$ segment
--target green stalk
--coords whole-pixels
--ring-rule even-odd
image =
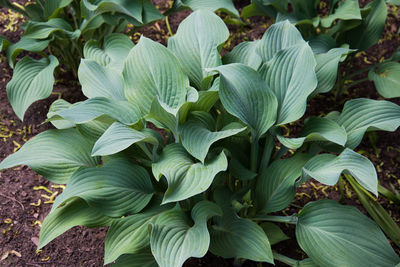
[[[295,224],[293,225],[297,224],[298,218],[296,214],[289,216],[279,216],[265,215],[261,215],[251,218],[252,220],[259,221],[268,221],[282,223]]]
[[[369,78],[367,77],[360,79],[353,82],[345,86],[343,86],[343,88],[342,92],[344,92],[351,88],[352,87],[363,82],[368,81],[369,81]]]
[[[366,194],[361,186],[357,183],[353,177],[349,175],[345,175],[347,180],[353,188],[357,195],[360,201],[369,214],[375,221],[390,239],[400,248],[400,229],[398,225],[393,220],[383,207],[374,199]]]
[[[344,192],[345,188],[344,183],[342,175],[339,179],[339,184],[338,182],[339,186],[340,196],[339,203],[343,203],[344,199]]]
[[[298,266],[298,261],[273,251],[273,255],[274,259],[286,264],[290,266]]]
[[[400,205],[400,198],[395,194],[386,188],[380,185],[378,185],[378,193],[382,195],[389,200],[394,202],[396,205]]]
[[[361,69],[350,74],[345,76],[344,80],[349,80],[354,77],[361,74],[374,68],[375,66],[374,64],[373,66],[369,66]]]
[[[252,137],[251,144],[251,162],[250,167],[251,171],[255,173],[257,172],[258,154],[259,146],[258,142],[258,138],[256,138]]]
[[[268,166],[270,161],[275,147],[274,138],[270,133],[267,133],[263,154],[261,160],[259,173],[262,173]]]
[[[138,145],[143,151],[150,160],[153,160],[153,155],[147,147],[146,144],[139,142]]]
[[[168,31],[170,35],[170,36],[174,36],[174,35],[170,26],[169,19],[168,15],[167,17],[166,15],[165,20]]]

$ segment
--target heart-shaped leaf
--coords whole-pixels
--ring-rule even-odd
[[[53,205],[52,212],[60,205],[73,198],[78,197],[84,199],[88,205],[97,209],[102,213],[111,217],[119,217],[128,214],[132,214],[140,212],[150,201],[153,195],[153,189],[149,175],[145,169],[126,160],[120,160],[116,159],[109,162],[104,166],[99,168],[94,167],[82,168],[73,174],[65,190],[56,200]]]
[[[151,235],[150,242],[152,253],[160,267],[164,267],[175,266],[180,267],[188,258],[193,257],[200,258],[206,255],[210,242],[210,237],[207,226],[208,219],[214,216],[221,216],[223,211],[214,203],[207,201],[201,201],[194,206],[191,213],[194,225],[189,224],[185,214],[178,206],[174,209],[166,212],[158,217],[155,222],[151,227]]]
[[[353,149],[359,145],[365,132],[377,130],[394,131],[400,126],[400,106],[388,101],[380,100],[381,101],[361,98],[360,99],[348,100],[345,104],[342,112],[337,120],[338,124],[343,126],[347,132],[348,138],[346,146]]]
[[[388,98],[400,97],[400,63],[396,62],[385,62],[378,65],[376,69],[372,69],[369,73],[368,78],[374,82],[377,90],[383,97]]]
[[[334,267],[339,266],[394,266],[400,262],[400,258],[396,254],[390,245],[385,236],[377,224],[367,217],[354,207],[341,205],[331,200],[320,200],[320,201],[308,203],[299,214],[296,229],[296,237],[300,246],[314,262],[320,266]]]
[[[186,123],[181,126],[181,140],[182,144],[185,148],[191,155],[199,160],[203,163],[208,153],[208,151],[212,144],[219,140],[232,136],[240,132],[244,131],[247,127],[242,127],[236,128],[234,125],[233,128],[228,127],[219,131],[214,131],[213,127],[215,128],[216,123],[212,116],[208,113],[204,112],[193,112],[191,118]]]
[[[65,130],[49,130],[39,134],[24,144],[20,150],[4,159],[0,164],[0,170],[13,167],[19,165],[27,165],[47,179],[55,183],[66,184],[71,176],[80,166],[97,166],[99,163],[99,157],[91,157],[91,151],[94,144],[85,138],[75,129],[67,129]]]
[[[210,11],[204,10],[198,10],[182,21],[175,36],[169,38],[168,43],[168,48],[171,49],[180,61],[185,72],[194,86],[199,89],[207,89],[210,78],[203,84],[203,80],[208,77],[213,78],[205,69],[219,66],[222,64],[219,52],[219,46],[228,39],[229,35],[228,29],[222,19]]]
[[[152,143],[153,144],[158,144],[158,140],[148,131],[145,129],[139,131],[118,122],[114,122],[104,133],[96,142],[93,148],[92,152],[92,156],[101,155],[101,156],[114,154],[119,152],[127,148],[133,144],[140,142]]]
[[[36,101],[49,97],[52,91],[54,83],[54,78],[53,74],[54,70],[59,64],[58,60],[53,56],[49,56],[49,58],[44,58],[40,60],[35,60],[27,56],[18,62],[14,71],[14,74],[11,80],[7,85],[7,94],[12,107],[18,117],[22,120],[26,111],[30,105]]]
[[[168,112],[175,116],[180,108],[186,101],[186,95],[189,88],[189,79],[184,73],[177,58],[166,47],[147,38],[141,37],[140,41],[130,52],[125,62],[123,73],[125,84],[125,93],[127,98],[139,106],[144,115],[148,114],[154,99],[157,98],[161,106]]]
[[[277,101],[275,96],[267,84],[255,70],[242,64],[236,63],[215,68],[221,75],[219,95],[223,105],[228,112],[238,118],[249,126],[253,132],[253,137],[256,140],[270,128],[274,123],[276,119]]]
[[[279,125],[291,122],[296,120],[303,116],[305,112],[307,98],[315,89],[317,85],[317,77],[315,71],[316,64],[312,50],[306,42],[301,43],[280,51],[268,62],[264,64],[261,70],[262,75],[269,86],[275,94],[278,101],[278,113],[277,124]]]
[[[88,206],[85,201],[79,198],[76,198],[65,205],[55,210],[48,215],[43,222],[40,232],[39,240],[38,249],[41,249],[57,237],[73,227],[80,225],[87,227],[102,227],[110,225],[113,219],[102,214],[96,209]]]
[[[320,154],[311,159],[303,168],[303,181],[307,179],[307,177],[311,177],[324,184],[331,185],[335,185],[338,181],[341,173],[345,171],[349,173],[367,190],[378,196],[378,184],[377,175],[373,164],[365,157],[349,149],[345,149],[338,157],[331,154]]]
[[[207,161],[203,164],[194,162],[191,157],[180,144],[172,144],[165,147],[158,161],[152,165],[153,175],[159,181],[162,175],[164,175],[168,182],[168,189],[165,193],[163,203],[175,202],[186,199],[207,190],[218,173],[227,169],[228,162],[224,152],[213,158]]]

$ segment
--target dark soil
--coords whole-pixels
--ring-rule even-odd
[[[27,167],[23,166],[0,172],[0,260],[0,266],[103,266],[105,229],[89,229],[81,227],[75,227],[53,241],[41,251],[36,251],[40,225],[50,209],[52,203],[46,204],[48,192],[36,188],[42,186],[60,195],[62,188],[52,188],[53,185]],[[26,114],[24,122],[20,121],[13,112],[6,95],[6,85],[13,74],[3,53],[0,59],[0,162],[28,140],[40,132],[52,127],[48,124],[41,124],[45,119],[50,104],[60,96],[71,103],[84,99],[77,84],[70,73],[61,71],[56,75],[57,81],[53,95],[48,99],[39,101],[30,107]],[[379,132],[375,149],[366,137],[358,149],[377,166],[380,183],[389,189],[391,185],[400,190],[400,130],[393,133]],[[352,72],[378,61],[382,58],[388,58],[400,46],[400,39],[397,33],[399,29],[400,13],[390,10],[385,32],[381,42],[364,53],[359,54],[353,63],[343,67],[342,72]],[[333,110],[341,110],[345,101],[352,98],[363,97],[374,99],[380,99],[372,83],[365,82],[351,89],[337,101],[332,94],[326,94],[313,99],[308,107],[306,116],[325,114]],[[256,17],[245,21],[246,26],[229,26],[231,35],[223,50],[225,54],[241,41],[254,40],[261,38],[267,28],[272,24],[271,20],[264,17]],[[298,208],[310,201],[326,198],[338,200],[340,196],[337,187],[326,187],[315,181],[310,181],[299,188],[294,204],[281,213],[289,215],[300,210]],[[5,9],[0,9],[0,33],[15,43],[22,34],[21,25],[22,17]],[[136,42],[141,34],[166,45],[169,33],[164,20],[138,30],[132,37]],[[301,260],[305,255],[299,248],[295,239],[293,227],[282,225],[283,229],[292,239],[278,244],[274,249],[283,254]],[[202,259],[189,259],[184,266],[233,266],[233,262],[208,254]],[[400,212],[399,207],[380,197],[379,202],[389,211],[396,222],[400,223]],[[169,16],[172,33],[176,32],[179,22],[189,15],[191,11],[185,11]],[[351,189],[347,186],[345,204],[353,205],[365,212]],[[163,11],[169,6],[166,0],[153,0]],[[236,5],[239,10],[251,1],[237,1]],[[256,263],[247,261],[243,266],[256,266]],[[390,99],[395,103],[400,104],[400,99]],[[301,125],[294,125],[295,130],[300,129]],[[276,266],[286,266],[277,262]],[[22,3],[27,1],[16,1]]]

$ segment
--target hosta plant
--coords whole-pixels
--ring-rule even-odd
[[[321,55],[331,49],[337,47],[351,47],[353,54],[348,60],[351,64],[355,52],[364,51],[376,44],[377,44],[384,30],[388,13],[386,4],[399,5],[399,1],[372,0],[364,7],[360,9],[358,0],[332,0],[328,1],[312,0],[290,0],[280,1],[272,0],[268,1],[256,0],[252,0],[252,4],[244,8],[242,15],[245,18],[256,15],[266,15],[280,21],[288,19],[299,28],[303,36],[309,41],[315,53],[320,55],[319,57],[329,57]],[[386,98],[400,97],[400,93],[399,86],[400,82],[398,74],[400,70],[399,57],[395,55],[383,62],[372,65],[358,72],[348,73],[344,76],[340,72],[336,87],[336,94],[339,95],[358,83],[368,80],[373,81],[379,94]],[[360,79],[354,79],[357,75],[368,71],[368,78]],[[289,10],[289,4],[293,7]],[[324,90],[329,91],[333,87]]]
[[[7,93],[11,104],[17,116],[22,120],[27,109],[33,102],[49,97],[52,91],[54,80],[53,70],[60,64],[68,68],[76,75],[81,58],[85,55],[84,46],[87,42],[99,49],[105,48],[100,46],[104,41],[108,44],[109,34],[123,32],[129,23],[137,28],[164,17],[158,9],[152,4],[151,0],[138,0],[132,1],[110,0],[43,0],[31,1],[24,7],[18,4],[11,3],[7,0],[0,0],[0,6],[12,9],[23,14],[27,20],[23,27],[24,33],[20,40],[14,44],[10,44],[4,37],[0,37],[0,51],[5,50],[11,68],[15,68],[13,78],[7,86]],[[174,8],[169,11],[170,13],[183,8],[191,8],[195,10],[204,7],[211,11],[223,10],[233,15],[238,16],[231,0],[207,1],[180,1],[174,3]],[[26,56],[17,62],[17,56],[23,51],[28,51],[37,54],[43,58],[39,60]],[[106,61],[111,59],[105,57]]]
[[[263,39],[241,51],[235,50],[222,60],[219,51],[229,35],[228,29],[219,17],[207,10],[198,10],[183,21],[174,37],[169,38],[168,48],[143,36],[137,45],[111,41],[122,37],[114,34],[108,41],[118,47],[118,57],[114,53],[108,61],[105,53],[91,53],[90,43],[84,48],[87,52],[79,70],[79,78],[87,100],[72,104],[62,100],[54,102],[48,114],[48,120],[58,128],[40,134],[29,141],[18,151],[0,163],[0,169],[25,164],[54,183],[67,184],[66,189],[56,200],[41,229],[39,249],[73,226],[82,225],[89,227],[108,226],[105,247],[104,264],[113,263],[117,266],[180,266],[190,257],[204,257],[208,251],[223,258],[235,258],[237,263],[247,260],[272,263],[277,260],[292,266],[395,266],[400,260],[377,224],[354,207],[342,205],[330,199],[309,203],[297,214],[282,216],[275,214],[287,207],[294,199],[297,187],[312,178],[328,185],[335,185],[342,173],[364,192],[376,196],[378,183],[374,166],[367,158],[353,151],[359,145],[365,132],[375,130],[394,131],[400,124],[400,107],[390,102],[362,99],[348,101],[341,112],[334,112],[324,117],[308,117],[299,138],[290,138],[282,134],[283,125],[299,120],[305,113],[307,100],[315,91],[322,76],[316,74],[316,61],[311,49],[294,26],[287,22],[277,23],[267,30]],[[282,223],[295,224],[297,242],[309,257],[301,261],[289,258],[274,251],[274,245],[288,238],[281,229]],[[280,140],[281,146],[276,148],[276,140]]]

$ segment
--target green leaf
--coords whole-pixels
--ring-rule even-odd
[[[80,36],[80,30],[74,30],[68,22],[63,19],[59,18],[49,19],[47,22],[28,21],[24,35],[25,38],[38,39],[46,39],[51,35],[56,32],[61,32],[67,36],[68,38],[75,39]]]
[[[378,91],[383,97],[388,98],[400,97],[400,63],[396,62],[385,62],[378,65],[376,69],[372,69],[369,73],[368,78],[374,82],[375,86]]]
[[[104,133],[96,142],[93,148],[92,152],[92,156],[102,156],[114,154],[119,152],[123,150],[136,143],[143,142],[155,144],[158,144],[158,140],[148,131],[145,129],[139,131],[118,122],[114,122]]]
[[[304,127],[300,133],[300,137],[296,138],[287,138],[281,135],[277,135],[279,141],[285,146],[291,149],[297,149],[301,147],[305,142],[318,141],[328,141],[339,145],[344,147],[346,143],[347,139],[347,135],[345,130],[343,126],[339,126],[336,122],[327,118],[311,117],[306,120]]]
[[[51,118],[55,116],[57,111],[68,109],[72,104],[62,99],[58,99],[52,103],[47,114],[47,118]],[[61,118],[59,119],[55,119],[50,121],[52,125],[58,129],[66,129],[75,127],[75,124],[69,121],[68,121]]]
[[[115,119],[124,124],[129,125],[133,125],[137,123],[140,119],[140,112],[137,107],[133,104],[127,101],[117,101],[110,99],[102,97],[95,97],[97,98],[92,98],[85,101],[74,104],[69,108],[58,111],[55,114],[60,117],[78,124],[89,122],[104,115],[111,118]]]
[[[143,212],[122,218],[114,220],[110,226],[105,241],[105,249],[104,264],[110,263],[117,259],[121,254],[134,254],[139,253],[148,247],[150,242],[149,229],[150,223],[154,222],[156,218],[165,212],[166,210],[171,209],[171,206],[167,205],[160,207],[159,203],[155,203],[154,207],[149,208]]]
[[[126,266],[133,267],[158,267],[158,265],[155,260],[150,250],[146,250],[142,252],[138,252],[134,254],[125,254],[118,257],[117,261],[111,266],[116,267],[128,267]]]
[[[220,10],[228,13],[237,17],[239,17],[239,14],[231,0],[217,0],[219,1],[211,0],[204,0],[200,1],[196,0],[175,0],[174,3],[175,7],[174,8],[186,7],[191,9],[195,11],[200,9],[207,10],[214,12]]]
[[[83,50],[85,59],[90,59],[95,61],[99,64],[105,67],[110,67],[119,71],[122,71],[124,63],[130,51],[134,46],[133,42],[129,38],[127,35],[118,33],[113,33],[104,37],[104,42],[102,48],[98,42],[93,40],[88,41],[85,45]]]
[[[15,65],[15,61],[18,55],[23,51],[35,52],[40,52],[47,48],[51,40],[39,40],[25,37],[21,37],[21,38],[17,43],[10,45],[7,49],[7,57],[9,64],[12,69]]]
[[[258,69],[262,62],[262,60],[257,51],[259,44],[260,40],[255,40],[257,41],[247,42],[243,42],[234,47],[234,49],[229,53],[225,55],[222,59],[224,63],[224,64],[237,63],[241,63],[250,67],[256,70]]]
[[[296,235],[299,245],[316,264],[329,267],[344,266],[394,266],[400,262],[400,259],[393,250],[385,236],[376,223],[369,219],[354,207],[341,205],[336,202],[329,200],[322,200],[307,204],[299,214],[296,230]]]
[[[317,54],[315,58],[317,64],[315,69],[318,81],[318,84],[314,94],[319,93],[324,93],[328,92],[333,88],[336,83],[338,70],[339,66],[339,62],[341,61],[343,56],[352,50],[345,48],[334,48],[325,53]]]
[[[44,3],[44,10],[43,8],[44,16],[47,18],[54,18],[61,9],[69,5],[72,1],[73,0],[46,0]]]
[[[8,41],[7,38],[3,37],[5,36],[0,35],[0,52],[7,49],[7,47],[11,45],[11,42]]]
[[[260,225],[262,229],[263,229],[267,236],[271,245],[273,245],[286,240],[290,239],[278,226],[273,223],[267,222],[265,222]]]
[[[277,102],[275,96],[267,84],[255,70],[242,64],[236,63],[234,64],[226,65],[215,68],[221,75],[219,95],[223,105],[229,113],[238,118],[249,126],[252,130],[256,140],[270,128],[274,123],[276,119]]]
[[[322,27],[328,28],[332,26],[333,22],[338,19],[341,20],[362,20],[360,8],[359,7],[358,0],[346,0],[342,2],[339,2],[339,5],[335,12],[326,17],[325,17],[321,19],[321,23]]]
[[[254,222],[249,219],[244,219],[237,216],[233,211],[228,209],[229,210],[224,210],[224,214],[222,218],[217,220],[217,225],[212,227],[210,231],[211,237],[210,251],[214,254],[226,258],[238,258],[247,259],[259,262],[265,262],[274,263],[270,244],[267,236],[262,228]]]
[[[329,35],[325,34],[321,34],[308,39],[310,47],[311,47],[315,55],[327,53],[331,50],[338,47],[337,46],[335,39]],[[335,51],[337,50],[332,50]]]
[[[268,62],[264,64],[261,70],[262,75],[269,86],[275,94],[278,101],[278,116],[276,124],[280,125],[295,121],[304,115],[306,108],[307,97],[314,91],[317,85],[317,77],[315,71],[316,64],[313,53],[308,44],[302,41],[301,44],[296,45],[280,51]]]
[[[343,111],[340,115],[337,122],[345,128],[348,136],[346,146],[353,149],[359,145],[365,132],[377,130],[394,131],[400,126],[400,106],[388,101],[380,100],[381,101],[361,98],[347,101],[344,106]]]
[[[200,258],[206,255],[210,242],[210,237],[207,226],[207,220],[214,216],[221,216],[223,211],[214,203],[207,201],[201,201],[196,204],[192,210],[191,215],[195,225],[191,226],[185,214],[180,208],[176,208],[165,213],[158,217],[154,224],[151,225],[151,233],[150,242],[152,253],[160,267],[181,266],[188,258],[193,257]]]
[[[364,188],[377,196],[379,191],[377,191],[378,185],[377,174],[373,164],[365,157],[349,149],[345,149],[338,157],[331,154],[321,154],[314,157],[304,166],[302,181],[305,181],[309,176],[324,184],[333,186],[337,183],[342,172],[346,172],[352,175]]]
[[[54,82],[54,78],[53,74],[54,70],[59,64],[58,59],[51,55],[48,59],[44,58],[40,60],[35,60],[27,56],[18,62],[14,71],[14,74],[11,80],[7,85],[7,94],[11,105],[17,116],[22,120],[26,111],[30,105],[36,101],[49,97],[52,91]]]
[[[279,22],[274,24],[266,31],[258,45],[258,53],[261,57],[263,62],[267,62],[272,59],[275,54],[282,50],[299,44],[304,42],[300,32],[296,28],[296,27],[286,20],[287,21]]]
[[[79,82],[81,83],[82,89],[83,94],[89,98],[100,97],[112,98],[115,100],[125,100],[124,85],[122,74],[116,70],[112,68],[108,68],[103,66],[99,64],[94,60],[82,59],[79,67],[78,72]]]
[[[209,113],[203,112],[192,112],[192,118],[187,121],[186,123],[181,126],[181,140],[182,144],[185,148],[191,155],[199,160],[203,163],[212,144],[220,140],[234,135],[245,130],[247,127],[233,128],[221,129],[221,131],[214,131],[216,123],[213,117]]]
[[[128,16],[135,19],[139,22],[142,22],[143,2],[142,0],[133,0],[129,1],[121,0],[103,0],[95,1],[95,4],[91,4],[88,0],[84,0],[83,3],[87,9],[98,14],[106,13],[108,12],[113,13],[117,12]]]
[[[263,212],[268,213],[282,210],[292,202],[295,196],[296,190],[295,182],[301,175],[302,169],[309,159],[311,157],[306,154],[299,154],[288,159],[282,159],[275,161],[262,173],[261,173],[257,182],[256,191],[257,206]]]
[[[151,105],[156,97],[161,106],[168,112],[175,116],[180,108],[186,101],[186,95],[189,88],[189,79],[184,73],[177,58],[166,48],[162,45],[144,37],[142,37],[137,45],[132,49],[127,58],[123,72],[125,83],[125,93],[127,98],[139,106],[143,114],[147,114],[150,110]]]
[[[366,50],[373,45],[377,43],[381,35],[384,30],[386,21],[387,13],[387,8],[385,0],[372,0],[363,10],[369,11],[369,12],[366,18],[363,18],[362,22],[359,26],[348,32],[347,32],[345,37],[350,44],[350,48],[355,48],[361,50]]]
[[[164,175],[168,182],[168,189],[164,195],[163,204],[171,202],[175,202],[186,199],[203,192],[207,190],[211,184],[214,178],[218,173],[227,169],[228,161],[223,151],[217,156],[203,163],[195,163],[183,147],[179,144],[172,144],[165,147],[158,161],[152,165],[153,175],[159,181],[162,175]]]
[[[71,177],[64,192],[56,199],[51,210],[53,211],[62,204],[71,199],[77,197],[84,199],[88,205],[97,209],[103,214],[112,217],[120,217],[127,214],[132,214],[140,212],[150,201],[153,195],[153,189],[150,177],[145,169],[125,159],[121,160],[117,159],[108,163],[102,167],[90,167],[82,168],[75,172]]]
[[[97,166],[99,163],[99,158],[90,156],[93,144],[86,139],[75,129],[67,129],[65,130],[49,130],[39,134],[25,144],[15,153],[9,156],[0,163],[0,170],[20,165],[27,165],[50,181],[55,183],[64,184],[68,181],[71,175],[81,166]]]
[[[79,225],[91,228],[96,227],[102,227],[110,225],[113,219],[103,215],[96,209],[89,207],[84,200],[77,198],[69,202],[65,205],[55,210],[48,215],[43,222],[40,232],[39,240],[38,249],[41,249],[54,239],[65,232],[71,228]]]
[[[210,73],[204,69],[215,67],[222,65],[219,51],[219,47],[228,39],[229,35],[228,29],[224,22],[216,15],[213,12],[205,10],[198,10],[182,21],[175,36],[168,38],[168,48],[172,50],[174,54],[178,57],[185,72],[194,86],[199,89],[207,89],[208,83],[212,77]],[[204,84],[203,81],[208,78]]]

